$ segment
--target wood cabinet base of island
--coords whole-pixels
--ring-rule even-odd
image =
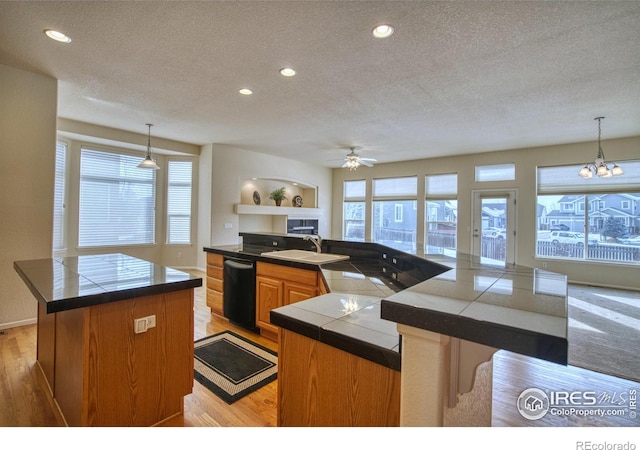
[[[383,427],[400,426],[400,397],[401,373],[396,371],[288,330],[280,328],[279,335],[278,402],[277,425],[284,427]]]
[[[38,301],[38,327],[37,358],[54,410],[63,426],[152,426],[183,413],[184,397],[192,392],[193,383],[194,319],[194,297],[193,288],[171,292],[135,298],[49,314],[45,313],[43,305]],[[134,319],[152,315],[156,317],[156,326],[142,333],[134,333]]]

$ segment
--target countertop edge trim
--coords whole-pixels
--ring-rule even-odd
[[[381,318],[397,323],[438,333],[537,358],[564,365],[568,365],[568,339],[516,328],[494,323],[490,323],[469,318],[397,303],[383,299],[381,303]]]

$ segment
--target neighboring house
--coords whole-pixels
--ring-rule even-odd
[[[457,223],[457,201],[443,200],[441,201],[430,201],[428,202],[426,219],[429,223],[434,225],[433,230],[437,230],[448,229],[447,223]]]
[[[539,203],[537,204],[536,225],[536,229],[539,230],[548,229],[548,225],[547,208],[545,205]]]
[[[484,229],[490,227],[498,228],[502,229],[506,229],[506,212],[504,203],[490,204],[483,203],[482,214],[482,228]]]
[[[588,216],[588,231],[596,233],[602,229],[606,220],[611,217],[622,221],[629,234],[640,234],[640,195],[619,193],[586,195],[589,203]],[[565,224],[571,232],[585,232],[585,195],[565,195],[558,202],[558,209],[551,211],[547,214],[547,222],[549,226]]]
[[[412,200],[400,200],[398,201],[389,201],[379,202],[374,209],[373,219],[374,241],[391,241],[416,242],[417,210],[417,202]]]

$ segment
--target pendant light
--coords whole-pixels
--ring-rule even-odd
[[[594,173],[600,177],[606,178],[621,175],[625,172],[614,162],[612,168],[606,163],[604,153],[601,147],[601,121],[605,117],[597,117],[593,120],[598,120],[598,153],[594,163],[588,163],[580,170],[579,175],[586,179],[592,178]]]
[[[154,124],[146,124],[149,128],[148,134],[147,157],[136,167],[147,169],[157,170],[160,168],[156,163],[154,159],[153,160],[151,154],[150,133],[151,127]]]

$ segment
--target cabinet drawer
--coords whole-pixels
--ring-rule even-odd
[[[223,255],[207,252],[207,264],[222,267],[223,265]]]
[[[207,289],[206,300],[206,304],[211,308],[211,312],[216,315],[223,316],[223,296],[222,292],[211,290],[213,289]]]
[[[317,286],[318,272],[312,270],[300,269],[282,265],[258,262],[257,265],[257,275],[266,276],[266,277],[275,278],[286,281],[292,281],[301,284],[313,286]]]
[[[223,283],[222,279],[218,279],[210,277],[207,277],[207,288],[210,290],[216,291],[222,293],[223,291]]]
[[[207,276],[213,278],[220,280],[224,279],[223,278],[223,268],[221,267],[214,266],[208,265],[207,268]]]

